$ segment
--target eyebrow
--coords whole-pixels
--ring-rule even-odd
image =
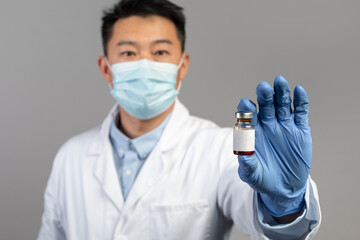
[[[117,46],[130,45],[135,46],[135,47],[139,45],[134,41],[130,41],[124,40],[126,41],[121,41],[117,43]],[[164,43],[171,45],[173,44],[170,40],[166,39],[159,39],[154,41],[150,44],[154,45]]]
[[[128,45],[138,46],[137,45],[137,43],[133,41],[121,41],[117,43],[117,46]]]
[[[153,45],[161,43],[166,43],[172,45],[172,42],[170,40],[166,39],[158,39],[160,40],[156,40],[152,42],[152,46]]]

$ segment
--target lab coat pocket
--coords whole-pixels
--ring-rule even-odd
[[[164,239],[172,240],[203,239],[209,239],[210,215],[210,211],[209,202],[200,200],[202,201],[191,202],[183,204],[153,205],[150,208],[150,239],[159,240]]]

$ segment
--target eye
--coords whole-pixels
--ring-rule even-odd
[[[158,51],[157,52],[156,50],[155,55],[164,56],[162,55],[167,55],[170,53],[168,51],[164,50],[160,50]]]
[[[135,56],[136,55],[135,52],[129,51],[124,51],[120,53],[122,54],[120,55],[128,57],[131,56]]]

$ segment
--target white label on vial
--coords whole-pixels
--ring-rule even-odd
[[[241,130],[234,130],[233,133],[233,150],[236,151],[254,151],[255,149],[255,130],[253,129],[243,129]]]

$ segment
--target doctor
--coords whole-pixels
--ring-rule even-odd
[[[319,228],[321,217],[316,186],[309,176],[312,154],[312,145],[308,117],[308,100],[305,90],[299,86],[295,88],[292,107],[289,85],[282,76],[275,77],[274,88],[264,81],[257,86],[259,114],[255,105],[247,99],[242,99],[238,106],[238,111],[251,111],[255,113],[253,120],[256,130],[256,150],[253,156],[235,156],[232,152],[232,129],[222,129],[210,121],[191,116],[186,108],[177,98],[181,84],[187,73],[189,65],[189,54],[184,51],[185,41],[185,19],[181,8],[166,0],[123,0],[104,13],[102,20],[102,35],[104,55],[98,58],[99,68],[117,102],[100,126],[72,138],[63,145],[56,156],[45,193],[43,217],[38,239],[110,240],[115,239],[229,239],[232,224],[253,239],[311,239]]]

